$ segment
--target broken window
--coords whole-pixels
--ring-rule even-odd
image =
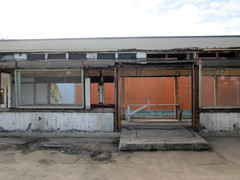
[[[30,71],[24,70],[16,70],[16,87],[17,107],[38,107],[45,108],[51,107],[62,108],[60,107],[69,108],[83,108],[84,104],[83,99],[83,79],[82,70],[41,70],[43,71],[35,70]]]

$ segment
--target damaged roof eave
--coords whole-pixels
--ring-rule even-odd
[[[53,52],[57,52],[82,51],[86,52],[101,51],[159,51],[185,50],[184,51],[188,49],[192,50],[207,49],[224,49],[235,48],[239,49],[240,45],[240,36],[188,36],[186,37],[146,37],[112,38],[91,38],[69,39],[50,39],[28,40],[0,40],[0,52]]]

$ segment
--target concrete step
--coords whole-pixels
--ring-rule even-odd
[[[152,150],[190,150],[194,151],[205,150],[211,149],[209,143],[192,130],[186,129],[161,130],[131,129],[122,129],[120,139],[119,150],[124,151],[129,151]]]

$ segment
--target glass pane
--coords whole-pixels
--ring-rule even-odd
[[[68,107],[75,106],[81,106],[83,98],[82,91],[82,79],[80,70],[70,70],[66,71],[33,71],[27,72],[23,71],[18,73],[18,88],[19,106],[70,106]]]

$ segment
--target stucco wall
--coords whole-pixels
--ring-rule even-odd
[[[57,131],[55,130],[64,131],[70,130],[89,131],[94,131],[109,132],[114,131],[114,117],[113,113],[89,113],[67,112],[52,112],[54,113],[48,112],[0,112],[0,128],[5,130],[14,131],[36,130],[51,131]]]
[[[200,113],[200,124],[204,126],[206,129],[206,130],[214,132],[216,131],[235,132],[240,132],[240,112],[232,112],[228,113],[222,112],[203,112],[205,113]]]

